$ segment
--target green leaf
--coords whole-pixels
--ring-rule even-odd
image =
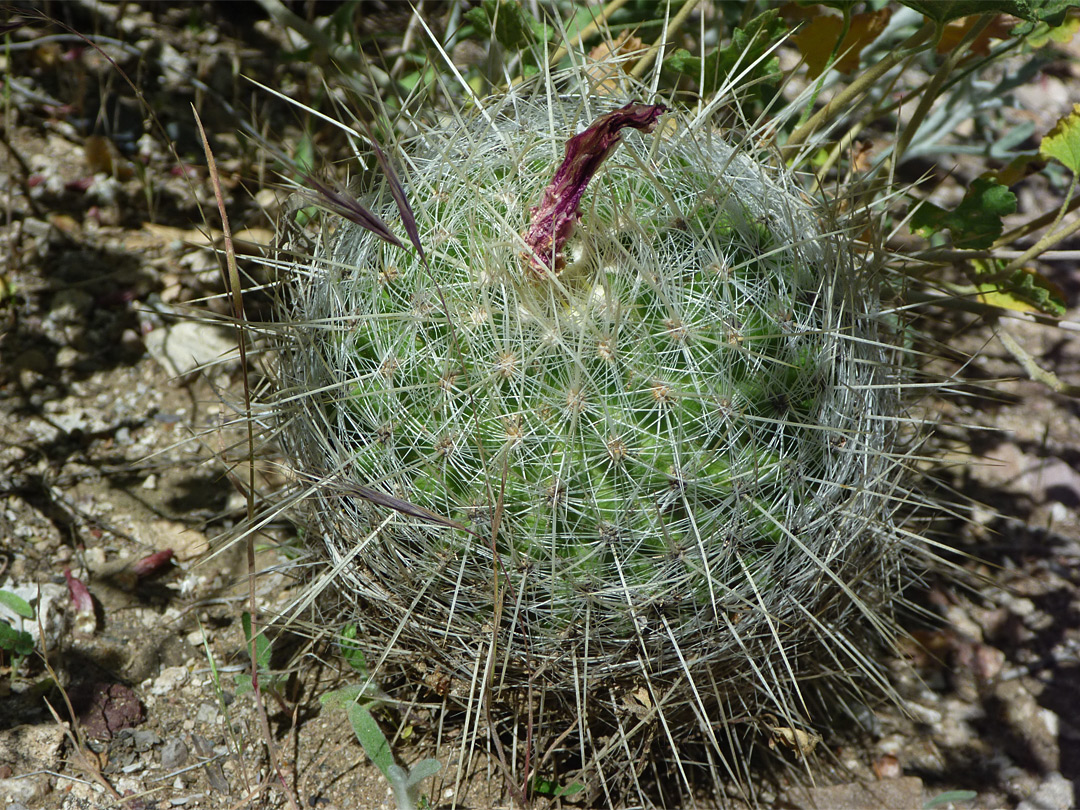
[[[339,635],[339,643],[343,657],[349,665],[365,679],[369,676],[368,668],[365,656],[355,642],[358,631],[356,624],[350,623],[344,626]]]
[[[315,169],[315,162],[316,150],[314,142],[310,132],[305,132],[302,136],[294,151],[294,162],[296,167],[303,173],[312,173]]]
[[[836,9],[846,13],[850,12],[857,4],[858,0],[797,0],[797,5],[805,7],[810,6],[819,5]]]
[[[262,632],[255,638],[257,668],[261,671],[269,670],[272,652],[271,643]],[[241,617],[244,634],[249,650],[252,637],[252,623],[250,613],[245,611]]]
[[[1020,268],[1008,273],[1002,272],[1007,263],[1001,260],[984,261],[972,259],[968,273],[979,293],[979,299],[984,303],[1012,311],[1044,313],[1060,317],[1065,314],[1067,307],[1064,295],[1054,284],[1030,268]]]
[[[0,603],[7,607],[18,616],[29,620],[33,620],[35,616],[34,608],[27,602],[17,595],[9,591],[0,589]]]
[[[481,6],[471,9],[463,15],[479,32],[491,31],[502,46],[510,50],[518,50],[527,46],[533,41],[535,34],[534,26],[536,22],[532,15],[528,15],[517,0],[483,0]]]
[[[408,787],[412,788],[418,785],[424,780],[434,775],[440,771],[442,766],[440,762],[436,759],[428,758],[417,762],[409,769],[408,776]]]
[[[736,70],[741,74],[765,54],[774,43],[786,34],[787,30],[776,9],[770,9],[753,18],[744,29],[734,29],[730,43],[704,56],[704,76],[700,92],[705,95],[715,93]],[[685,49],[677,49],[664,62],[665,67],[696,79],[702,77],[702,58],[693,56]],[[769,82],[775,81],[780,75],[778,58],[772,57],[756,64],[752,71],[742,79],[743,83],[763,78]]]
[[[1024,0],[901,0],[902,4],[922,14],[929,19],[937,23],[942,24],[961,17],[984,13],[1003,13],[1026,18],[1026,7],[1030,4]]]
[[[1016,197],[1007,187],[986,178],[977,178],[957,208],[952,211],[946,211],[935,205],[925,202],[918,207],[911,219],[911,228],[927,237],[946,229],[951,231],[954,246],[971,249],[983,249],[989,247],[1002,232],[1002,217],[1016,211]]]
[[[390,768],[395,764],[388,740],[369,709],[365,706],[357,703],[351,703],[346,710],[350,724],[368,757],[389,780]]]
[[[1045,136],[1040,144],[1039,153],[1045,159],[1057,159],[1074,173],[1080,173],[1080,104],[1075,104],[1073,111],[1060,119],[1052,130]]]
[[[1032,16],[1023,18],[1027,21],[1015,27],[1012,32],[1016,36],[1026,35],[1034,29],[1037,23],[1045,23],[1053,28],[1063,25],[1069,12],[1080,8],[1080,4],[1075,0],[1028,0],[1027,5],[1031,6]]]
[[[8,651],[19,657],[24,657],[32,653],[34,649],[33,637],[28,632],[15,630],[8,622],[0,622],[0,649]]]
[[[1034,26],[1026,41],[1028,45],[1036,49],[1044,47],[1051,42],[1062,45],[1069,43],[1080,30],[1080,16],[1067,16],[1060,25],[1054,25],[1044,22]]]
[[[555,782],[536,776],[533,781],[533,790],[535,794],[556,797],[572,796],[584,790],[584,785],[577,782],[572,783],[564,787],[560,786]]]
[[[236,696],[241,696],[253,692],[254,688],[251,676],[246,673],[236,673],[234,676],[234,691]]]
[[[319,700],[321,705],[328,706],[335,708],[346,708],[350,703],[355,703],[361,694],[361,686],[350,685],[326,693],[320,696]]]
[[[969,790],[956,790],[954,791],[948,791],[938,795],[924,804],[923,810],[931,810],[942,805],[960,801],[962,802],[969,801],[977,797],[977,792]]]

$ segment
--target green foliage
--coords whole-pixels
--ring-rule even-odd
[[[740,80],[746,84],[758,79],[774,83],[779,77],[779,62],[776,57],[762,58],[772,45],[788,32],[776,9],[770,9],[753,18],[745,28],[734,28],[730,44],[717,48],[703,58],[694,56],[684,49],[678,49],[665,60],[664,66],[694,79],[701,79],[703,83],[699,90],[704,95],[713,94],[737,72],[741,74],[757,61],[762,60]]]
[[[420,797],[419,792],[422,781],[437,773],[441,768],[441,763],[434,759],[425,759],[416,763],[407,771],[396,764],[389,767],[388,778],[391,783],[399,810],[413,810],[417,808],[425,808],[430,806],[426,799]]]
[[[19,660],[31,654],[35,648],[33,638],[28,632],[16,629],[6,621],[0,621],[0,650],[9,653],[13,658],[13,670],[18,667]],[[31,620],[35,618],[35,610],[30,604],[16,594],[5,590],[0,590],[0,603],[24,619]]]
[[[1027,7],[1027,13],[1014,14],[1025,21],[1013,29],[1013,36],[1025,36],[1034,30],[1038,24],[1044,23],[1053,28],[1062,25],[1070,11],[1080,8],[1076,0],[1020,0],[1021,4]]]
[[[997,259],[985,261],[972,260],[969,274],[980,294],[980,299],[985,303],[1015,311],[1035,311],[1060,317],[1066,313],[1066,302],[1062,292],[1040,275],[1027,268],[1019,268],[1005,273],[1006,262]]]
[[[256,664],[260,670],[269,670],[272,651],[272,646],[270,641],[264,634],[260,633],[255,639],[256,653]],[[244,611],[241,618],[245,640],[249,646],[252,640],[252,626],[251,613]]]
[[[804,7],[819,5],[836,9],[847,15],[859,4],[860,0],[796,0],[797,4]]]
[[[261,679],[260,683],[263,689],[274,689],[280,684],[280,677],[271,674],[272,642],[261,632],[255,639],[256,655],[255,667]],[[237,694],[245,694],[254,690],[251,676],[243,672],[235,676]],[[252,628],[251,613],[244,611],[241,618],[246,645],[245,649],[249,651],[252,640]]]
[[[32,653],[34,648],[33,638],[28,632],[16,630],[8,623],[0,621],[0,649],[8,652],[19,659]]]
[[[562,786],[555,782],[536,776],[533,781],[532,786],[533,793],[537,795],[548,796],[553,798],[574,796],[584,790],[584,785],[578,782],[571,783],[570,785]]]
[[[315,165],[315,145],[310,131],[305,131],[294,152],[294,159],[295,165],[299,171],[306,174],[314,171]]]
[[[346,707],[347,715],[351,726],[366,755],[388,779],[390,766],[395,764],[389,742],[367,704],[352,702]]]
[[[326,31],[333,42],[344,43],[355,29],[356,18],[365,12],[362,3],[357,0],[347,0],[330,16]]]
[[[348,664],[365,679],[369,677],[369,673],[366,659],[363,653],[355,642],[358,631],[357,624],[349,623],[344,626],[339,634],[339,643],[343,657]]]
[[[34,620],[35,612],[32,606],[18,595],[6,590],[0,590],[0,604],[4,605],[17,615],[25,619]]]
[[[1080,16],[1067,16],[1060,25],[1052,25],[1046,22],[1041,22],[1036,25],[1026,39],[1026,43],[1033,48],[1041,48],[1052,42],[1063,45],[1071,41],[1080,29]]]
[[[966,802],[975,799],[978,795],[976,791],[966,790],[956,790],[942,793],[927,802],[923,805],[923,810],[932,810],[947,804],[958,802]]]
[[[482,34],[490,32],[503,47],[512,50],[519,50],[532,44],[538,39],[546,39],[547,32],[543,25],[532,15],[525,11],[517,0],[482,0],[481,5],[466,12],[463,17],[474,26],[476,31]]]
[[[1002,218],[1016,210],[1016,196],[1005,186],[985,178],[977,178],[957,208],[951,211],[947,211],[929,202],[923,202],[911,218],[911,228],[928,237],[945,229],[951,231],[954,246],[970,249],[986,249],[1002,234]]]
[[[371,683],[366,660],[356,643],[358,627],[351,623],[344,626],[339,633],[338,641],[344,658],[367,682],[363,685],[350,685],[321,696],[320,701],[323,705],[345,710],[351,727],[367,756],[390,782],[399,810],[414,810],[428,805],[419,796],[421,782],[441,770],[441,764],[435,759],[423,759],[407,770],[396,764],[389,740],[382,730],[374,713],[382,703],[376,695],[379,691],[377,685]]]
[[[1080,104],[1076,104],[1071,113],[1061,118],[1052,130],[1043,139],[1040,144],[1039,153],[1045,159],[1056,159],[1066,166],[1072,173],[1080,173]]]
[[[691,625],[702,615],[729,610],[734,621],[715,645],[774,636],[772,601],[780,591],[790,605],[809,603],[787,593],[789,570],[814,568],[856,593],[864,581],[820,558],[815,531],[845,509],[862,521],[854,532],[832,528],[856,553],[884,554],[858,536],[867,524],[887,538],[895,452],[876,425],[898,419],[890,401],[872,399],[905,374],[893,362],[891,332],[855,333],[876,311],[845,299],[840,316],[807,304],[820,288],[824,260],[808,263],[788,249],[791,238],[761,213],[728,202],[754,173],[662,164],[663,137],[625,174],[605,171],[602,191],[588,197],[579,258],[550,297],[510,278],[520,263],[516,245],[551,167],[535,157],[563,154],[549,97],[538,127],[520,107],[495,148],[485,148],[497,114],[476,129],[437,126],[404,146],[419,157],[408,184],[432,266],[353,238],[347,225],[309,267],[338,267],[327,299],[343,309],[302,313],[309,322],[350,325],[320,332],[296,368],[330,370],[330,377],[309,380],[296,370],[291,390],[312,391],[316,458],[367,489],[345,490],[361,529],[377,525],[391,498],[410,505],[372,542],[364,573],[411,605],[417,581],[430,586],[408,627],[397,616],[364,623],[373,638],[361,645],[356,624],[343,627],[337,640],[342,656],[365,685],[337,691],[323,701],[345,711],[363,750],[398,791],[431,774],[439,763],[407,771],[398,766],[381,724],[389,721],[365,658],[393,625],[393,647],[415,657],[432,641],[416,627],[448,627],[463,638],[490,638],[509,674],[524,670],[518,626],[531,644],[524,661],[570,656],[567,629],[585,622],[614,650],[645,615],[671,620],[672,644],[696,645],[708,631]],[[899,131],[904,146],[886,168],[927,145],[913,133],[954,133],[954,120],[977,120],[1003,97],[941,71],[941,83],[921,83],[937,59],[928,24],[917,32],[851,32],[854,1],[831,0],[845,17],[823,52],[823,68],[866,47],[871,68],[901,53],[919,61],[914,83],[900,59],[798,138],[824,181],[845,176],[847,156],[832,141],[866,135],[869,153]],[[776,9],[735,28],[731,3],[723,6],[731,37],[712,49],[672,51],[647,87],[677,107],[660,77],[692,79],[706,104],[722,89],[764,88],[781,74],[769,49],[788,33]],[[595,8],[545,29],[515,0],[479,0],[458,33],[482,41],[489,59],[462,72],[475,91],[541,64],[552,30],[574,33],[595,19]],[[958,248],[991,248],[1017,203],[1007,184],[980,177],[952,211],[923,202],[910,225],[929,237],[948,232]],[[1064,302],[1039,275],[996,262],[972,263],[966,295],[1005,308],[1059,313]],[[911,0],[905,3],[939,25],[970,14],[1011,14],[1049,26],[1070,4],[1057,0]],[[1046,136],[1041,152],[1076,172],[1080,162],[1080,124],[1071,119]],[[779,101],[745,143],[779,144],[797,115]],[[651,41],[626,15],[656,11],[644,0],[622,8],[599,27],[608,44],[624,31]],[[527,790],[554,799],[584,790],[533,775]],[[725,656],[710,648],[690,676],[727,674]],[[925,109],[908,131],[896,108],[912,90]],[[804,649],[845,636],[830,623],[828,632],[790,642]],[[424,68],[396,84],[437,86],[437,68]],[[1027,136],[1018,127],[994,145],[1006,158]],[[849,286],[874,294],[881,277],[867,272]],[[738,650],[738,662],[775,652],[765,644]],[[504,627],[505,593],[514,594],[514,632]],[[345,556],[356,534],[326,540]],[[866,406],[834,392],[867,391]],[[967,799],[966,792],[952,792],[926,806]],[[774,645],[783,656],[789,641],[786,628]],[[577,53],[560,60],[560,69],[585,60]],[[856,375],[870,367],[884,369],[882,378]],[[495,166],[511,142],[514,161]],[[819,235],[810,226],[800,236],[812,244]],[[476,531],[450,532],[451,519]],[[823,105],[805,100],[806,118]],[[475,541],[493,525],[490,544]],[[752,103],[739,111],[753,122]],[[329,425],[346,425],[327,440]]]

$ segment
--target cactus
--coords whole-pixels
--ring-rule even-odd
[[[355,607],[372,662],[406,671],[466,704],[479,699],[556,719],[567,709],[581,718],[567,744],[586,771],[649,746],[643,725],[625,721],[628,695],[675,749],[691,736],[730,752],[736,724],[775,731],[813,728],[804,688],[822,675],[850,679],[875,673],[860,646],[862,627],[886,624],[903,537],[897,513],[905,500],[899,437],[904,377],[896,323],[880,314],[878,270],[831,213],[805,202],[788,173],[704,121],[583,91],[554,95],[544,83],[526,83],[446,126],[431,128],[407,147],[403,183],[425,254],[396,247],[349,222],[327,230],[310,260],[292,272],[282,318],[293,325],[278,346],[282,435],[297,468],[319,482],[308,497],[342,597]],[[396,209],[386,184],[362,200],[389,221]],[[568,725],[563,719],[537,734],[548,742]],[[521,697],[523,690],[545,695],[542,709]],[[622,743],[601,744],[620,727]]]

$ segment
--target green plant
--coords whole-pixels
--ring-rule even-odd
[[[561,703],[587,716],[574,659],[589,667],[588,688],[626,693],[644,675],[652,717],[662,705],[672,745],[706,716],[730,708],[766,683],[791,727],[811,722],[796,707],[795,684],[819,666],[856,670],[865,663],[846,627],[876,616],[904,539],[894,526],[904,468],[896,437],[904,375],[897,324],[882,314],[876,296],[878,265],[856,254],[847,229],[799,199],[784,168],[763,164],[715,134],[711,126],[673,115],[649,138],[630,138],[595,174],[558,184],[562,155],[587,162],[608,150],[610,123],[660,108],[613,109],[612,100],[575,93],[549,98],[544,83],[524,86],[460,126],[427,133],[413,148],[407,185],[425,258],[388,245],[360,226],[341,226],[293,296],[290,317],[300,323],[349,325],[287,345],[283,389],[309,392],[291,409],[287,443],[304,470],[318,478],[325,541],[341,560],[363,545],[363,566],[341,568],[354,599],[375,606],[388,590],[408,599],[408,615],[386,612],[378,638],[396,637],[403,657],[423,648],[431,666],[467,683],[476,660],[487,662],[480,681],[506,690],[543,689],[551,708]],[[545,206],[558,209],[583,193],[574,237],[539,234]],[[592,146],[565,147],[572,133],[591,122]],[[357,705],[353,725],[373,734],[371,717]],[[445,644],[423,641],[432,626],[449,630]],[[803,649],[831,650],[816,663]],[[573,72],[552,81],[585,82]],[[376,195],[365,204],[385,211]]]
[[[390,743],[383,732],[374,714],[381,706],[380,690],[373,680],[363,653],[356,643],[357,629],[356,624],[349,624],[340,629],[339,640],[342,656],[362,680],[362,684],[345,687],[323,695],[320,699],[321,704],[344,709],[354,733],[368,757],[383,774],[391,785],[398,810],[423,810],[431,805],[420,793],[423,782],[441,769],[441,763],[434,759],[422,759],[406,770],[395,762]]]
[[[278,694],[285,681],[280,673],[271,670],[271,660],[273,652],[271,640],[262,632],[252,637],[252,622],[250,612],[244,611],[241,615],[241,621],[246,645],[250,647],[254,644],[255,656],[253,664],[259,680],[259,686],[264,692]],[[246,673],[237,673],[234,677],[236,685],[236,693],[240,695],[253,692],[253,675]]]
[[[977,798],[977,792],[969,790],[957,790],[944,792],[927,801],[923,806],[923,810],[932,810],[947,804],[970,801]]]
[[[652,47],[617,36],[614,2],[595,25],[604,51],[592,59],[578,41],[591,25],[528,23],[519,4],[489,2],[469,12],[470,33],[490,23],[486,60],[442,83],[433,72],[397,104],[370,104],[385,149],[351,134],[371,189],[359,199],[321,180],[308,183],[324,209],[314,254],[287,258],[275,346],[281,437],[303,481],[311,518],[334,565],[335,588],[363,616],[366,632],[355,643],[381,681],[423,681],[445,703],[487,718],[491,745],[515,798],[558,790],[545,768],[575,760],[580,783],[613,795],[637,778],[627,770],[665,742],[670,772],[692,794],[686,746],[701,743],[714,776],[745,777],[759,739],[788,740],[798,756],[840,702],[889,687],[870,646],[893,641],[893,613],[934,548],[921,537],[920,420],[911,401],[938,383],[918,377],[923,348],[903,314],[930,289],[944,306],[970,298],[997,311],[1054,312],[1053,286],[1014,262],[977,265],[1008,238],[1001,221],[1013,204],[1005,179],[980,177],[951,211],[896,179],[906,158],[949,150],[950,113],[979,117],[1001,97],[964,80],[1019,46],[1016,38],[974,63],[964,61],[993,16],[978,17],[939,58],[931,54],[965,4],[917,4],[880,26],[843,4],[831,37],[814,39],[805,88],[786,96],[774,57],[786,29],[776,14],[744,14],[698,56],[662,50],[684,12],[667,19]],[[887,239],[907,226],[933,241],[925,250],[901,254]],[[869,131],[886,144],[860,166],[852,146]],[[418,96],[444,113],[393,118],[386,110],[415,108]],[[987,8],[1025,13],[1031,22],[1054,15],[1001,2]],[[437,62],[457,41],[428,31]],[[966,288],[941,268],[955,261],[978,286]],[[864,67],[849,83],[840,73]]]
[[[10,656],[10,672],[13,679],[23,660],[34,651],[35,646],[33,638],[29,632],[16,628],[6,620],[0,622],[0,651]],[[34,607],[16,594],[6,590],[0,590],[0,603],[22,619],[33,621],[36,615]]]

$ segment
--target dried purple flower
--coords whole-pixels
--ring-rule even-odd
[[[531,223],[524,237],[528,249],[521,254],[527,270],[534,277],[543,278],[550,270],[557,274],[565,264],[562,249],[581,215],[578,206],[587,185],[600,166],[621,140],[620,130],[628,126],[646,132],[652,132],[658,119],[667,109],[662,105],[648,105],[632,102],[599,118],[585,130],[567,141],[564,159],[550,184],[545,188],[540,205],[530,209]]]
[[[80,635],[91,635],[96,628],[96,617],[93,599],[86,585],[73,575],[70,568],[65,568],[63,572],[68,588],[72,604],[75,609],[75,630]]]
[[[169,548],[144,557],[132,564],[131,568],[131,572],[139,579],[155,575],[164,570],[174,555],[173,549]]]

